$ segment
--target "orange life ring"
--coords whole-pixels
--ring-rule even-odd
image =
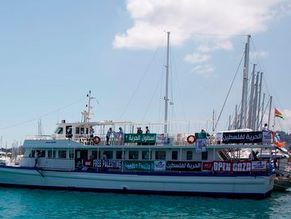
[[[195,136],[193,135],[189,135],[187,138],[188,145],[189,144],[193,144],[196,140]]]
[[[100,137],[96,136],[93,138],[93,143],[97,145],[98,144],[99,144],[101,140]]]

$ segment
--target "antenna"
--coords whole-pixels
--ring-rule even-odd
[[[91,118],[90,116],[92,115],[91,111],[93,107],[91,105],[91,100],[92,100],[95,98],[91,96],[91,91],[90,89],[88,95],[87,93],[88,103],[86,105],[86,109],[81,113],[83,117],[83,122],[89,122]]]

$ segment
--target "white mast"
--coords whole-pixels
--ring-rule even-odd
[[[234,129],[237,129],[238,127],[238,107],[239,106],[235,105],[235,112],[234,125]]]
[[[269,110],[268,121],[268,129],[270,126],[271,112],[272,108],[272,96],[270,96],[269,106]]]
[[[213,108],[212,121],[212,133],[214,133],[215,129],[215,111]]]
[[[252,113],[252,129],[255,130],[257,129],[256,124],[257,124],[256,121],[257,112],[258,102],[258,97],[259,81],[259,73],[257,73],[256,76],[255,88],[254,101],[253,105],[254,107]]]
[[[247,42],[245,45],[245,52],[244,61],[243,78],[242,97],[241,105],[240,124],[240,128],[246,128],[246,123],[247,107],[248,81],[249,62],[249,53],[250,37],[252,36],[248,35],[247,38]]]
[[[254,88],[255,84],[254,86],[255,74],[255,70],[256,64],[253,64],[252,76],[251,83],[251,88],[249,100],[249,105],[248,122],[248,128],[252,128],[252,115],[254,107]]]
[[[231,120],[231,115],[229,115],[229,119],[228,130],[231,130],[232,129]]]
[[[166,69],[166,78],[165,95],[164,99],[165,101],[165,106],[164,123],[164,134],[166,135],[168,132],[168,104],[169,100],[168,95],[168,88],[169,72],[169,46],[170,36],[170,32],[167,32],[167,54],[166,67],[165,65]]]
[[[82,112],[83,118],[83,122],[89,122],[90,120],[92,106],[91,108],[91,100],[95,98],[91,96],[91,90],[89,90],[89,93],[87,95],[88,100],[88,104],[86,106],[87,109]]]
[[[263,93],[263,96],[261,110],[261,118],[259,124],[260,125],[257,127],[262,127],[263,126],[262,122],[263,124],[263,119],[265,111],[264,108],[265,108],[264,103],[265,105],[265,93]]]
[[[38,124],[38,135],[41,136],[42,134],[42,123],[41,119],[39,119]]]
[[[258,109],[257,116],[255,121],[257,122],[257,128],[259,128],[260,113],[261,111],[261,98],[262,88],[262,84],[263,72],[260,73],[260,78],[259,91],[258,96],[259,94],[258,99],[259,97],[258,102]]]

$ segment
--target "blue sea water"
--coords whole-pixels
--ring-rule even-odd
[[[3,218],[199,218],[265,218],[291,218],[291,192],[283,193],[273,193],[271,197],[263,200],[252,200],[244,199],[240,200],[234,199],[196,197],[174,196],[142,195],[132,195],[104,193],[61,191],[30,189],[0,188],[0,217]]]

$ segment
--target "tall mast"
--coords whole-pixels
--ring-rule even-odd
[[[213,108],[212,121],[212,133],[214,133],[215,129],[215,111]]]
[[[42,122],[40,118],[38,121],[38,135],[41,136],[42,134]]]
[[[168,104],[169,100],[168,95],[168,88],[169,72],[169,46],[170,36],[170,32],[167,32],[167,54],[166,67],[165,65],[166,69],[166,78],[165,95],[164,99],[165,101],[165,106],[164,123],[164,134],[167,134],[168,132]]]
[[[268,129],[270,126],[271,112],[272,108],[272,96],[270,96],[269,104],[269,108],[268,121]]]
[[[258,127],[262,127],[263,126],[262,122],[263,124],[263,119],[265,111],[264,108],[265,108],[264,103],[265,105],[265,93],[263,93],[263,96],[261,110],[261,116],[260,120],[259,125]]]
[[[256,74],[255,90],[254,93],[255,91],[254,98],[254,102],[253,106],[254,106],[252,113],[252,129],[255,130],[257,129],[256,124],[257,126],[256,119],[257,113],[258,101],[258,97],[259,81],[259,73]]]
[[[258,96],[259,94],[258,99],[259,97],[258,102],[258,110],[256,120],[257,124],[257,128],[259,128],[259,124],[261,109],[261,100],[262,88],[262,84],[263,72],[260,73],[260,78],[259,91]]]
[[[240,124],[240,128],[246,128],[246,123],[247,107],[248,81],[249,62],[249,53],[250,37],[252,36],[248,35],[247,38],[247,42],[245,45],[245,52],[244,61],[243,78],[242,97],[241,105]]]
[[[235,112],[234,125],[234,129],[237,129],[238,127],[238,107],[239,106],[235,105]]]
[[[229,115],[229,119],[228,130],[231,130],[232,129],[231,120],[231,115]]]
[[[252,128],[252,115],[254,107],[254,86],[255,74],[255,70],[256,64],[253,64],[252,76],[251,83],[251,88],[249,101],[249,105],[248,120],[248,128]]]

